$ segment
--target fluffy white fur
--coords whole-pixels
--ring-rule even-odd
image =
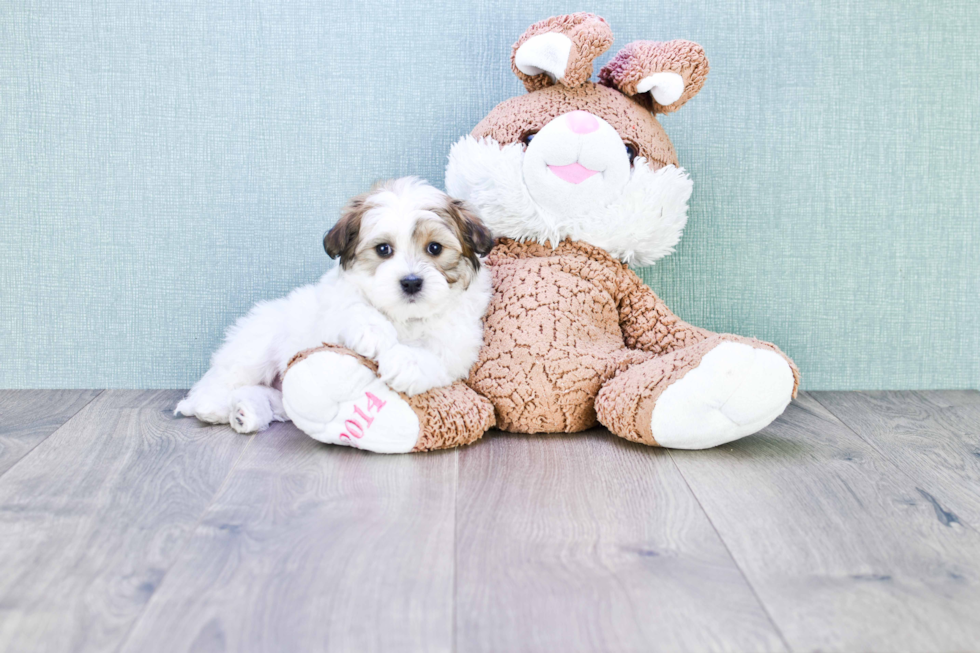
[[[653,171],[642,158],[635,159],[629,178],[620,195],[604,206],[580,211],[570,202],[558,210],[544,207],[534,200],[525,180],[523,165],[525,154],[522,144],[516,143],[500,146],[496,141],[465,136],[452,147],[446,172],[446,188],[450,195],[467,201],[476,208],[485,224],[498,236],[556,244],[566,238],[585,241],[604,249],[624,262],[637,265],[649,265],[673,252],[687,221],[687,204],[694,186],[684,169],[672,165]]]
[[[412,395],[465,378],[476,360],[483,340],[482,320],[492,293],[489,272],[481,268],[469,283],[450,284],[413,241],[412,234],[417,220],[438,218],[428,207],[447,200],[442,192],[414,178],[405,178],[376,192],[360,224],[359,240],[386,238],[395,252],[370,272],[367,266],[334,267],[317,282],[297,289],[284,298],[260,303],[228,330],[223,346],[212,356],[211,367],[177,406],[174,412],[214,423],[230,423],[235,430],[245,433],[263,429],[273,420],[287,421],[280,393],[274,385],[295,353],[326,343],[343,345],[379,363],[379,377],[392,389]],[[409,296],[400,288],[400,280],[411,273],[424,279],[421,293]]]

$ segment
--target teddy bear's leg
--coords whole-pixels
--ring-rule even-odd
[[[282,377],[282,398],[285,412],[298,428],[319,441],[356,447],[380,453],[401,453],[451,447],[469,443],[481,437],[495,422],[491,403],[460,382],[409,398],[388,388],[376,375],[376,364],[342,347],[325,345],[296,354]]]
[[[632,366],[606,383],[597,395],[596,408],[599,421],[615,434],[627,439],[652,445],[682,449],[702,449],[724,444],[761,430],[781,414],[797,391],[798,372],[792,362],[774,345],[757,340],[726,334],[713,334],[702,341],[651,360]]]
[[[412,451],[425,451],[467,445],[481,438],[488,430],[496,425],[494,409],[492,403],[462,382],[456,382],[451,385],[433,389],[406,399],[409,405],[415,410],[420,422],[420,434]]]

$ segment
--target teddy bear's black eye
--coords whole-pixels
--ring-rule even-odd
[[[630,164],[632,165],[635,158],[636,154],[635,148],[631,145],[627,144],[626,147],[626,152],[629,159]]]
[[[375,250],[378,256],[382,258],[387,258],[391,256],[393,252],[392,247],[388,243],[383,243],[376,246]]]
[[[443,249],[442,245],[436,242],[432,242],[427,245],[426,251],[432,256],[435,257],[439,256]]]
[[[535,136],[537,132],[532,132],[527,134],[526,134],[521,138],[521,142],[523,143],[525,147],[528,146]]]

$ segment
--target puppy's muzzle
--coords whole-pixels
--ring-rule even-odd
[[[406,295],[413,296],[417,294],[421,291],[423,284],[423,279],[416,275],[410,275],[400,279],[400,284],[403,291]]]

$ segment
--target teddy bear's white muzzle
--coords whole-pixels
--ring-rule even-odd
[[[629,180],[631,164],[624,143],[614,128],[601,118],[585,111],[574,111],[555,118],[536,134],[527,147],[523,163],[523,179],[532,198],[546,210],[557,216],[579,215],[605,206],[619,198]]]

